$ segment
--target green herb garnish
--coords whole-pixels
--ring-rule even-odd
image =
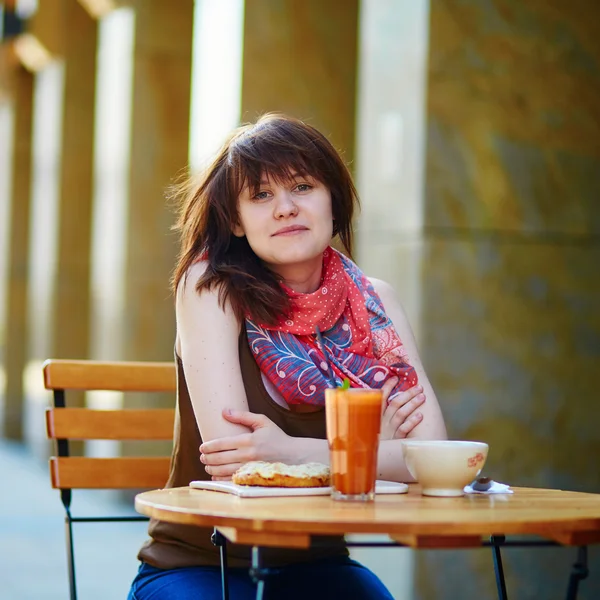
[[[346,390],[350,388],[350,382],[348,378],[344,378],[342,385],[340,389],[342,390]]]

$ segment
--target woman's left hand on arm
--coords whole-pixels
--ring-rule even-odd
[[[223,410],[223,417],[227,420],[250,428],[252,432],[211,440],[200,445],[200,459],[213,480],[230,480],[233,473],[246,462],[255,461],[266,461],[299,464],[313,461],[328,464],[329,454],[326,440],[294,437],[288,435],[265,415],[244,411]]]
[[[219,438],[203,443],[200,447],[201,461],[205,466],[207,473],[211,475],[213,480],[230,479],[232,474],[246,462],[255,461],[278,461],[285,462],[287,458],[286,453],[290,446],[291,437],[264,415],[243,411],[223,410],[223,416],[226,420],[246,426],[252,429],[249,433]]]

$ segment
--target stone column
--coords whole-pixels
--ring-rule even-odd
[[[420,330],[421,257],[423,238],[424,170],[426,133],[425,116],[429,0],[364,0],[361,9],[361,40],[357,145],[357,182],[363,205],[358,228],[358,257],[364,270],[370,275],[385,280],[394,287],[406,311],[418,341]]]
[[[131,126],[131,142],[125,270],[122,358],[127,360],[172,360],[175,341],[174,300],[169,288],[169,280],[176,261],[177,239],[170,229],[175,219],[173,208],[165,201],[165,191],[188,165],[188,153],[192,43],[193,0],[168,3],[158,0],[146,1],[135,4],[135,33],[133,67],[133,106]],[[138,399],[128,398],[126,402],[163,403],[161,399],[150,398]],[[171,406],[174,401],[171,397],[163,401]]]
[[[51,355],[55,358],[87,358],[89,351],[90,290],[90,253],[93,174],[95,82],[96,71],[97,27],[96,23],[76,0],[64,0],[63,7],[64,40],[63,45],[64,78],[61,157],[59,171],[59,193],[57,215],[56,262],[56,278],[53,291],[53,299]]]
[[[27,339],[28,328],[27,319],[29,245],[31,189],[33,75],[22,67],[17,67],[11,74],[12,115],[13,119],[11,146],[12,151],[9,200],[7,279],[6,309],[2,319],[5,329],[3,344],[4,367],[6,379],[4,399],[3,436],[9,439],[19,440],[23,439],[23,410],[24,402],[23,375],[28,356]]]
[[[242,93],[242,121],[255,120],[257,116],[267,111],[283,112],[307,121],[325,133],[336,147],[343,152],[346,160],[352,164],[354,153],[356,88],[356,71],[358,32],[358,0],[251,0],[245,6]]]
[[[20,59],[37,68],[34,98],[34,139],[32,189],[31,250],[28,311],[28,367],[26,371],[25,388],[28,405],[25,436],[36,452],[44,456],[47,450],[44,428],[44,410],[48,398],[41,384],[41,362],[47,358],[87,358],[89,354],[90,286],[90,245],[92,189],[96,46],[96,24],[76,0],[59,0],[51,3],[40,3],[38,10],[28,23],[27,34],[37,41],[22,48]],[[83,394],[71,393],[68,401],[73,405],[83,404]],[[45,59],[36,61],[36,55]],[[40,51],[31,53],[32,47]]]

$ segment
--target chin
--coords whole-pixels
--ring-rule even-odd
[[[279,265],[290,265],[315,261],[320,258],[329,244],[327,244],[321,247],[321,245],[309,247],[294,247],[273,249],[269,252],[265,252],[263,257],[257,252],[258,256],[268,264]]]

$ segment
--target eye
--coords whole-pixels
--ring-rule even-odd
[[[301,183],[296,186],[296,190],[299,192],[307,192],[309,191],[314,187],[309,184],[305,183]]]
[[[258,200],[256,201],[265,200],[269,197],[269,192],[265,191],[261,191],[252,197],[252,200]]]

